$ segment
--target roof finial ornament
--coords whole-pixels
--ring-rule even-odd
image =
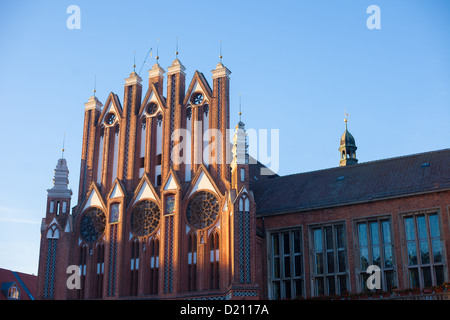
[[[348,119],[347,118],[349,115],[344,108],[344,113],[345,117],[344,120],[346,128],[347,131],[347,125]]]
[[[62,159],[64,159],[64,154],[65,148],[64,150],[65,141],[65,137],[66,133],[64,132],[63,140],[62,149]]]
[[[241,94],[239,94],[239,114],[238,112],[239,116],[239,122],[241,122],[241,118],[242,114],[241,109]]]
[[[95,98],[96,92],[96,75],[94,75],[94,91],[93,89],[94,96]]]
[[[134,50],[134,59],[133,68],[133,72],[135,72],[136,62],[136,50]]]
[[[178,52],[179,54],[178,49],[178,35],[176,38],[176,53],[175,51],[176,55],[176,59],[178,59]]]
[[[220,40],[220,53],[219,57],[220,59],[220,63],[222,63],[222,40]]]
[[[156,60],[157,65],[159,62],[159,39],[157,39],[157,47]]]

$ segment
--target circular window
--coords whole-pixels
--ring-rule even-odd
[[[158,107],[156,103],[152,102],[148,103],[146,108],[146,112],[148,115],[152,115],[156,112]]]
[[[83,240],[87,242],[95,242],[100,238],[104,231],[105,227],[106,217],[102,210],[92,207],[85,211],[81,219],[80,228],[80,235]]]
[[[195,93],[194,93],[191,98],[191,102],[195,105],[198,105],[202,103],[203,101],[203,94],[199,92]]]
[[[157,204],[151,201],[145,200],[141,201],[133,208],[131,216],[131,228],[133,232],[139,236],[146,236],[150,234],[155,231],[159,224],[160,218],[160,210]]]
[[[109,125],[112,125],[114,122],[116,117],[114,113],[111,112],[107,114],[105,118],[105,123]]]
[[[197,229],[201,229],[206,228],[212,225],[216,219],[218,215],[219,211],[219,201],[216,196],[209,192],[202,191],[198,193],[189,201],[187,209],[187,219],[190,225]]]

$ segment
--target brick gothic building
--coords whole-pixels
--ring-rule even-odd
[[[393,288],[428,287],[448,281],[448,258],[450,254],[450,149],[358,164],[355,140],[346,127],[340,143],[340,167],[286,176],[261,175],[261,163],[249,164],[244,123],[238,122],[232,142],[228,140],[229,116],[229,70],[220,62],[212,72],[212,89],[203,74],[196,71],[186,90],[184,67],[177,58],[167,71],[167,96],[163,96],[164,71],[157,62],[149,72],[148,91],[143,92],[142,79],[133,71],[125,81],[123,103],[115,93],[110,93],[104,105],[94,96],[86,102],[78,198],[76,206],[69,212],[72,193],[68,188],[68,167],[64,158],[58,160],[53,188],[48,190],[46,214],[42,222],[38,288],[38,299],[129,299],[138,298],[161,299],[274,299],[339,294],[345,290],[359,292],[365,289],[368,265],[379,265],[383,291]],[[67,269],[71,264],[80,267],[80,289],[70,289],[66,284],[70,274]],[[179,128],[189,133],[181,138],[175,134]],[[209,129],[217,129],[220,134],[214,136]]]

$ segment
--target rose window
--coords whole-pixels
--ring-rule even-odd
[[[81,219],[80,228],[80,235],[83,240],[87,242],[94,242],[98,240],[104,232],[106,220],[106,217],[102,210],[95,208],[90,208],[86,210]]]
[[[191,101],[194,105],[198,105],[202,103],[203,101],[203,94],[199,92],[195,93],[194,93],[191,99]]]
[[[144,200],[140,202],[133,208],[131,216],[131,228],[133,232],[139,236],[146,236],[150,234],[155,231],[159,224],[160,218],[160,211],[159,206],[155,203],[151,201]]]
[[[105,120],[106,124],[111,125],[115,122],[116,117],[114,113],[111,112],[106,115]]]
[[[148,104],[146,108],[147,108],[146,110],[147,114],[152,115],[157,111],[158,107],[156,103],[152,102]]]
[[[212,225],[216,219],[218,215],[219,211],[219,201],[216,196],[209,192],[202,191],[196,194],[190,201],[187,208],[187,219],[190,225],[197,229],[201,229],[206,228]]]

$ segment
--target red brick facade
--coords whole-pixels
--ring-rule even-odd
[[[43,220],[39,270],[39,299],[129,299],[138,298],[158,299],[191,298],[233,299],[258,298],[260,293],[256,270],[256,213],[254,201],[249,191],[248,172],[244,181],[230,177],[239,175],[240,167],[230,170],[225,147],[228,143],[229,115],[229,70],[220,63],[213,72],[213,91],[202,73],[196,72],[186,92],[184,67],[177,58],[167,70],[167,98],[162,95],[164,70],[157,64],[149,72],[149,88],[143,98],[141,79],[134,71],[125,81],[123,105],[116,94],[111,93],[104,105],[94,96],[86,103],[78,203],[71,213],[47,209],[47,214]],[[70,266],[79,266],[80,288],[69,288],[72,274],[66,269]],[[221,139],[203,135],[209,129],[218,129]],[[187,129],[191,135],[180,138],[176,135],[177,129]],[[208,156],[202,152],[209,143],[213,146]],[[180,163],[173,159],[178,155],[189,160]],[[56,201],[49,194],[48,201]],[[66,184],[60,189],[68,190]]]
[[[59,159],[55,174],[55,186],[49,190],[46,214],[42,222],[37,299],[285,299],[365,291],[366,267],[373,264],[381,266],[381,289],[435,286],[448,281],[448,258],[450,254],[450,150],[357,165],[356,158],[342,161],[343,167],[283,177],[259,175],[260,163],[252,164],[238,159],[247,147],[227,148],[231,143],[245,142],[244,131],[236,130],[234,142],[229,141],[230,71],[220,62],[212,72],[212,90],[203,74],[196,71],[186,91],[184,67],[177,58],[167,70],[167,97],[163,96],[164,70],[156,63],[149,72],[149,86],[144,96],[140,77],[134,72],[125,80],[123,104],[115,93],[110,93],[104,105],[94,96],[86,103],[77,205],[70,211],[71,191],[67,189],[68,168],[65,159]],[[205,136],[209,129],[217,129],[219,136]],[[351,157],[355,157],[356,146],[353,137]],[[68,272],[70,266],[79,267],[79,273]],[[188,135],[178,137],[178,130],[187,130]],[[207,145],[213,146],[210,152],[203,152]],[[236,129],[245,129],[240,121]]]

